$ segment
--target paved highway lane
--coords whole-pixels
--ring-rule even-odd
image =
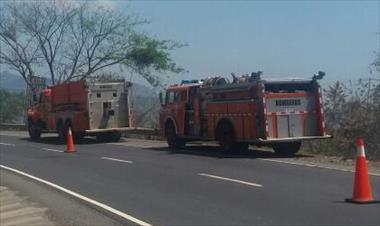
[[[348,198],[352,195],[353,173],[319,168],[286,164],[261,160],[260,155],[237,156],[221,156],[214,147],[192,147],[178,154],[169,154],[165,148],[141,148],[132,144],[120,145],[97,143],[88,138],[84,143],[76,145],[78,152],[72,154],[62,153],[66,146],[59,143],[57,138],[47,137],[38,143],[22,137],[1,136],[0,145],[0,164],[20,170],[54,183],[114,208],[153,225],[249,225],[255,224],[264,225],[308,225],[313,224],[338,225],[380,225],[380,205],[354,205],[343,202],[344,198]],[[379,198],[380,185],[379,176],[371,176],[374,197]]]

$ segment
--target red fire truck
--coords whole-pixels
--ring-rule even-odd
[[[81,81],[77,81],[64,84],[57,85],[47,88],[40,94],[39,101],[28,109],[28,129],[31,139],[37,139],[45,132],[57,132],[63,139],[67,134],[69,126],[73,132],[74,138],[80,138],[87,135],[95,135],[99,140],[115,141],[119,140],[121,135],[121,131],[126,130],[129,124],[128,103],[128,88],[131,84],[126,81],[101,83]]]
[[[209,78],[201,82],[195,81],[186,81],[176,85],[172,85],[167,88],[165,98],[160,94],[162,106],[160,114],[160,124],[169,146],[173,150],[183,147],[187,141],[201,140],[206,141],[217,140],[224,151],[241,151],[248,150],[248,144],[272,147],[276,153],[287,154],[295,154],[299,149],[303,140],[330,138],[325,131],[324,115],[322,106],[321,89],[317,80],[325,75],[322,71],[311,79],[269,80],[262,80],[259,72],[239,77],[234,76],[234,82],[229,82],[221,77]]]

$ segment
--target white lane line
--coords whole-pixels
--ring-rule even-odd
[[[127,163],[131,164],[134,162],[131,161],[118,159],[106,157],[101,157],[101,159],[114,161]]]
[[[0,165],[0,168],[2,168],[13,172],[24,176],[42,183],[52,187],[68,194],[80,199],[84,201],[92,204],[103,209],[119,216],[125,219],[135,223],[142,226],[152,226],[152,225],[129,215],[125,213],[111,207],[107,205],[94,200],[77,193],[53,183],[34,176],[26,173],[22,171],[15,169],[2,165]]]
[[[47,151],[58,152],[62,153],[65,151],[53,149],[47,148],[43,148],[41,149]]]
[[[353,170],[348,169],[344,169],[337,167],[323,166],[312,164],[304,163],[300,163],[288,161],[282,160],[271,159],[267,159],[263,158],[264,159],[260,159],[260,160],[273,162],[294,165],[302,166],[313,167],[325,169],[335,170],[347,172],[356,172]],[[368,174],[374,176],[380,176],[380,174],[378,173],[369,172]]]
[[[0,145],[9,146],[17,146],[14,144],[8,143],[4,143],[0,142]]]
[[[246,185],[258,187],[263,187],[263,185],[250,182],[248,182],[240,180],[234,179],[223,177],[213,175],[204,173],[199,173],[200,176],[210,177],[211,178],[223,180],[234,182]]]
[[[280,163],[284,163],[294,165],[298,165],[312,167],[318,167],[318,166],[314,164],[300,163],[288,161],[280,160],[273,159],[269,159],[261,158],[263,159],[259,159],[262,160],[267,161]]]

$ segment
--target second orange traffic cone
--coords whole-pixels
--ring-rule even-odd
[[[70,127],[68,128],[67,141],[67,148],[65,152],[67,153],[71,153],[76,152],[73,140],[72,132]]]
[[[373,200],[371,189],[370,181],[369,177],[368,172],[366,161],[364,145],[364,140],[362,139],[358,139],[356,143],[357,149],[356,165],[355,174],[354,184],[353,197],[352,199],[346,199],[347,202],[357,203],[360,204],[377,203],[378,201]]]

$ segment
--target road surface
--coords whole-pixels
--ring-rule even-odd
[[[56,137],[44,137],[38,142],[32,142],[25,136],[10,136],[2,135],[0,141],[0,163],[2,171],[17,170],[29,176],[33,176],[42,181],[36,182],[71,197],[65,190],[81,196],[71,198],[96,209],[99,213],[111,218],[110,222],[153,225],[380,225],[380,204],[358,205],[343,202],[345,198],[350,198],[352,194],[353,178],[352,172],[283,163],[280,157],[270,153],[257,151],[246,155],[223,155],[214,146],[192,146],[178,153],[169,153],[163,144],[159,142],[154,145],[129,142],[116,144],[98,143],[91,139],[86,139],[80,144],[76,144],[77,153],[64,153],[65,145]],[[372,190],[375,198],[380,199],[380,176],[371,176]]]

